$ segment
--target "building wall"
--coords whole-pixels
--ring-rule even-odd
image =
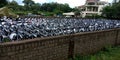
[[[102,14],[101,9],[102,11],[103,7],[107,6],[104,4],[108,4],[107,3],[99,1],[100,0],[87,0],[83,8],[82,6],[80,9],[85,9],[85,11],[82,11],[81,15],[83,16],[81,17],[84,17],[88,15],[88,14],[91,15],[95,14],[100,15]],[[93,5],[89,5],[89,3],[96,3]],[[99,3],[101,4],[98,4]]]
[[[79,33],[70,35],[58,36],[55,37],[41,38],[30,39],[17,42],[16,40],[16,42],[0,43],[0,60],[68,60],[69,57],[73,58],[76,54],[85,55],[91,54],[96,52],[107,46],[114,45],[119,45],[120,43],[120,29],[113,29],[109,30],[101,31],[91,32]]]

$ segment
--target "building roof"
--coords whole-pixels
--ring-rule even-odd
[[[78,6],[78,8],[84,8],[86,6],[84,5],[80,5],[82,6]]]
[[[94,2],[99,1],[101,0],[88,0],[85,2]]]
[[[67,16],[75,15],[74,12],[70,12],[68,13],[63,13],[63,15],[69,15]]]

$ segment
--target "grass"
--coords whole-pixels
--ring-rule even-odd
[[[120,46],[116,47],[112,47],[114,48],[109,47],[109,49],[107,46],[107,49],[106,47],[104,51],[101,51],[93,55],[85,56],[83,56],[77,55],[74,60],[120,60]]]

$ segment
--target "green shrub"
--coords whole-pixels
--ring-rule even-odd
[[[10,39],[6,38],[4,38],[3,42],[10,42]]]
[[[84,56],[76,55],[75,59],[73,60],[120,60],[120,46],[116,47],[108,46],[106,46],[103,50],[93,55]]]

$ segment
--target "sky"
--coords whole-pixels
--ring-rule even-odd
[[[53,2],[64,3],[62,4],[67,3],[68,3],[70,7],[73,7],[71,8],[78,6],[84,5],[86,0],[32,0],[36,3],[42,3],[40,4],[47,2],[45,3]],[[23,5],[22,1],[24,0],[14,0],[16,1],[21,5]],[[107,1],[111,3],[113,0],[100,0],[103,1]],[[13,0],[11,0],[11,1],[12,1]]]

